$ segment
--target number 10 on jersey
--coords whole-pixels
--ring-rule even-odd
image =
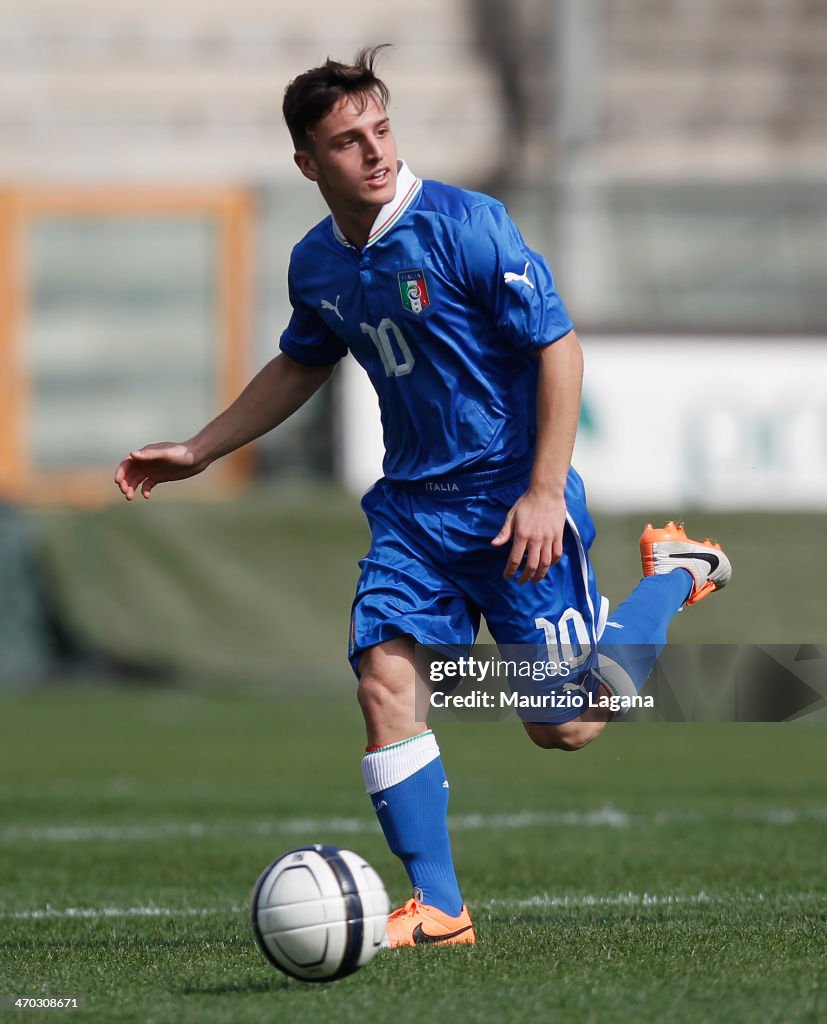
[[[362,332],[368,335],[379,353],[386,375],[390,377],[397,377],[407,375],[412,371],[414,364],[414,357],[402,331],[394,321],[385,317],[376,328],[364,322],[360,324]]]

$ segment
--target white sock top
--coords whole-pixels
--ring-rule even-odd
[[[362,761],[362,770],[366,791],[370,795],[398,784],[411,776],[440,756],[440,751],[433,732],[429,730],[423,733],[405,740],[385,746],[366,754]]]

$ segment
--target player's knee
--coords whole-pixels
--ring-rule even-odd
[[[368,746],[381,746],[408,738],[422,728],[416,717],[414,647],[411,638],[398,638],[368,649],[360,659],[357,695],[366,727]]]
[[[395,704],[398,699],[397,690],[390,679],[379,674],[366,673],[361,676],[357,689],[357,698],[360,706],[365,713],[377,713]]]
[[[379,712],[396,706],[400,700],[408,699],[410,695],[412,670],[408,667],[407,663],[387,657],[384,651],[375,648],[367,651],[360,663],[360,676],[357,692],[357,698],[363,712]]]
[[[523,723],[527,733],[535,744],[543,749],[556,749],[571,752],[581,749],[597,738],[605,724],[601,722],[586,722],[575,720],[574,721],[557,725],[545,725],[533,723]]]

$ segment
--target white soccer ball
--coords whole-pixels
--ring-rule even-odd
[[[331,981],[345,976],[366,965],[374,956],[384,939],[389,908],[389,901],[383,882],[373,868],[353,851],[317,844],[289,851],[278,858],[263,871],[253,890],[251,905],[253,933],[260,950],[271,963],[290,976],[307,981]]]

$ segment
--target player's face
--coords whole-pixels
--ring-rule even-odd
[[[304,175],[318,184],[324,198],[333,211],[341,210],[356,214],[360,211],[374,212],[393,199],[396,190],[397,162],[396,144],[385,108],[375,96],[370,95],[362,110],[363,96],[349,97],[336,104],[314,128],[311,148],[295,153],[295,161]]]

